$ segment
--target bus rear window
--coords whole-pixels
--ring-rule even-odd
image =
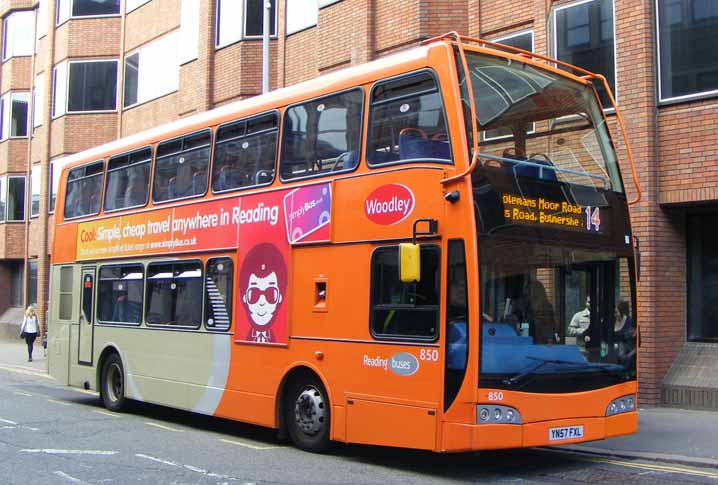
[[[100,209],[104,167],[104,161],[101,160],[84,166],[75,168],[69,171],[66,188],[64,215],[65,219],[98,214]]]
[[[202,270],[201,263],[197,261],[189,261],[187,262],[161,263],[150,263],[147,268],[146,311],[145,319],[148,324],[172,325],[199,328],[202,318]]]
[[[137,324],[141,323],[143,298],[144,274],[143,266],[139,264],[130,264],[126,265],[106,266],[100,267],[98,288],[97,305],[98,321],[105,323],[130,323]]]
[[[371,334],[377,338],[396,339],[412,339],[435,340],[438,335],[439,302],[440,294],[440,253],[438,247],[425,245],[420,249],[421,269],[420,282],[404,283],[399,279],[398,246],[378,248],[372,255],[371,320]]]
[[[112,157],[108,162],[107,179],[107,188],[105,196],[105,210],[109,211],[132,207],[142,206],[146,204],[149,191],[149,179],[152,151],[150,147],[132,152]]]
[[[206,130],[183,137],[166,141],[160,143],[157,148],[153,188],[153,202],[161,202],[197,196],[206,193],[208,181],[208,170],[210,154],[211,136],[211,130]]]
[[[212,192],[220,192],[248,187],[270,184],[274,178],[277,146],[278,117],[277,113],[271,113],[248,120],[236,121],[218,128],[216,136],[212,177]]]
[[[280,172],[282,181],[324,174],[331,172],[341,172],[353,170],[358,165],[360,150],[363,101],[363,90],[355,89],[350,91],[325,97],[288,108],[284,116]]]
[[[413,160],[451,162],[451,153],[447,127],[441,96],[436,80],[430,72],[423,72],[416,74],[380,83],[373,88],[371,100],[369,132],[367,147],[367,161],[369,165],[379,165]]]

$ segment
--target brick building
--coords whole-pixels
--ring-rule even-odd
[[[342,67],[363,63],[450,30],[495,40],[565,60],[604,74],[612,85],[628,126],[643,192],[642,202],[632,208],[633,227],[641,242],[642,256],[639,309],[642,330],[641,395],[644,403],[676,404],[718,409],[718,252],[713,240],[718,221],[718,1],[709,0],[272,0],[271,87],[290,85]],[[48,296],[48,256],[57,182],[62,156],[238,99],[257,95],[261,89],[262,0],[0,0],[2,22],[2,65],[0,79],[0,313],[35,302],[44,311]]]

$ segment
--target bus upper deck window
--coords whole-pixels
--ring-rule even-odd
[[[142,206],[146,204],[149,191],[149,179],[152,151],[150,146],[136,151],[115,156],[108,161],[107,186],[104,205],[105,211],[117,210],[125,208]]]
[[[162,142],[157,147],[153,188],[153,202],[161,202],[197,196],[206,194],[211,140],[211,130],[205,130],[182,137]]]
[[[81,167],[74,168],[69,172],[66,187],[64,215],[66,219],[90,215],[99,214],[103,181],[104,161],[101,160]]]
[[[378,165],[408,161],[428,161],[451,162],[451,152],[445,114],[441,97],[437,82],[432,73],[425,71],[419,73],[379,83],[372,90],[368,141],[367,146],[367,161],[369,165]]]
[[[268,184],[273,182],[275,171],[278,125],[278,114],[274,112],[246,120],[236,121],[219,127],[216,135],[212,175],[212,192],[220,192]]]
[[[328,96],[290,107],[286,111],[284,116],[280,168],[281,180],[287,180],[318,175],[334,172],[352,171],[358,165],[360,149],[363,102],[363,93],[361,89],[354,89],[343,93]]]

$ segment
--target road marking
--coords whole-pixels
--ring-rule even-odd
[[[282,446],[269,445],[261,446],[253,445],[248,443],[220,438],[219,440],[226,443],[235,445],[252,449],[257,450],[267,450],[279,448],[282,448]]]
[[[174,432],[183,432],[183,430],[174,428],[160,424],[155,423],[151,422],[146,422],[147,425],[153,426],[162,429]]]
[[[87,390],[79,388],[68,387],[67,389],[72,390],[72,391],[88,395],[97,396],[99,395],[99,393],[95,391]]]
[[[235,481],[239,479],[224,475],[220,474],[212,473],[204,469],[196,467],[191,465],[187,465],[179,464],[174,462],[151,456],[142,454],[135,454],[135,456],[141,458],[146,459],[167,465],[182,468],[214,478],[225,479]]]
[[[44,454],[55,454],[60,455],[67,454],[90,455],[114,455],[118,453],[117,451],[93,450],[76,450],[54,449],[21,449],[20,451],[21,453]]]
[[[35,371],[25,370],[29,368],[16,367],[3,365],[0,365],[0,369],[21,374],[27,375],[31,375],[51,379],[55,379],[46,373],[43,373]]]
[[[16,425],[19,424],[13,421],[0,418],[0,422],[7,424],[14,425]]]
[[[48,399],[48,402],[65,406],[71,406],[71,404],[66,402],[56,400],[52,399]]]
[[[86,482],[77,478],[71,476],[61,471],[55,471],[54,474],[69,481],[73,483],[84,485],[90,485]]]
[[[27,397],[32,397],[32,394],[27,393],[18,391],[13,391],[13,393],[19,395]]]
[[[578,460],[615,465],[646,470],[653,472],[673,473],[698,476],[710,478],[718,478],[718,472],[708,471],[680,466],[661,465],[649,463],[628,461],[602,457],[598,456],[589,456],[583,453],[570,450],[544,449],[541,451],[552,453],[560,453],[570,455]]]
[[[116,418],[119,418],[120,416],[121,415],[117,414],[101,410],[93,410],[93,412],[104,415]]]
[[[698,476],[710,478],[718,478],[718,473],[699,470],[685,467],[675,466],[656,465],[645,463],[637,463],[604,458],[587,457],[586,460],[595,462],[612,464],[622,466],[649,470]]]

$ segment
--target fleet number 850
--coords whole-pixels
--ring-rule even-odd
[[[488,395],[488,400],[491,401],[502,401],[504,397],[504,396],[503,392],[489,392]]]
[[[423,361],[429,361],[438,362],[439,358],[439,354],[438,350],[434,349],[420,349],[420,360]]]

